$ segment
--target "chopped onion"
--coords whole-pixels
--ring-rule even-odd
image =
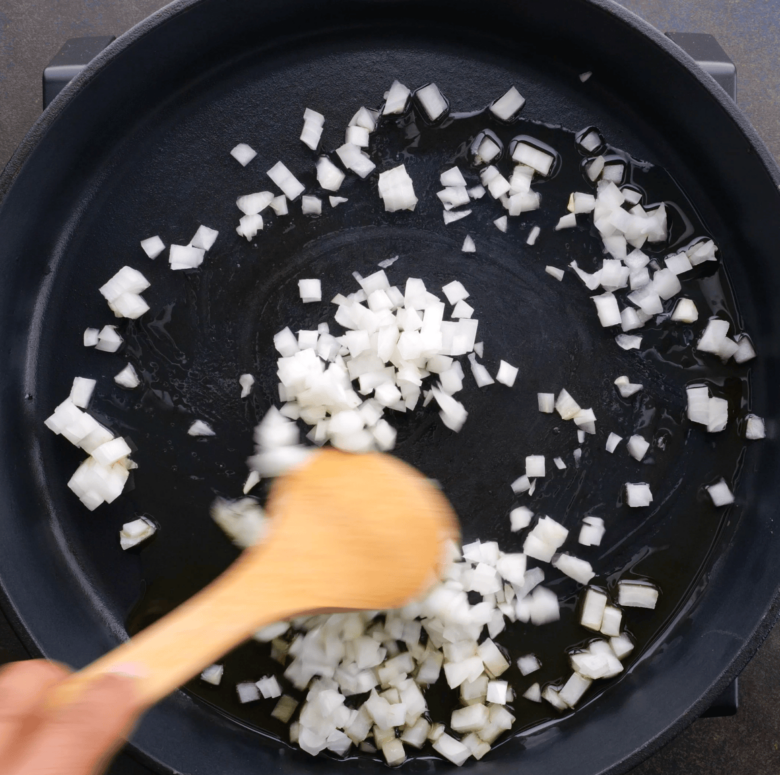
[[[604,611],[601,627],[601,633],[610,637],[618,637],[620,634],[620,629],[622,621],[622,611],[616,607],[608,605]]]
[[[527,699],[533,702],[540,703],[542,699],[542,695],[539,683],[535,683],[530,686],[522,696]]]
[[[729,505],[733,503],[735,499],[725,480],[721,479],[719,482],[706,488],[714,505],[718,507]]]
[[[441,118],[448,111],[449,107],[447,100],[442,95],[435,83],[431,83],[417,90],[414,95],[420,104],[428,119],[434,122]]]
[[[362,148],[369,148],[369,132],[366,128],[355,125],[355,126],[348,126],[345,136],[346,143],[354,144]]]
[[[537,172],[544,176],[548,175],[553,165],[555,159],[552,155],[529,144],[521,141],[516,146],[512,155],[513,160],[518,163],[526,165],[532,168]]]
[[[219,232],[204,225],[200,225],[190,243],[190,246],[208,251],[214,244],[218,236]]]
[[[612,637],[610,640],[610,645],[618,659],[622,659],[626,656],[633,650],[634,646],[630,638],[626,633],[623,633],[616,637]]]
[[[697,344],[697,349],[704,352],[708,352],[717,354],[721,346],[727,335],[730,325],[728,321],[712,318],[709,321],[701,338]]]
[[[289,211],[286,196],[282,194],[271,200],[269,205],[276,215],[287,215]]]
[[[501,147],[489,136],[485,134],[477,150],[474,161],[478,164],[488,164],[498,156],[501,152]]]
[[[98,344],[99,336],[99,330],[95,328],[88,328],[84,330],[83,339],[83,343],[85,347],[93,347]]]
[[[574,672],[563,687],[558,694],[559,699],[569,707],[574,708],[593,681],[578,674],[580,673]]]
[[[444,172],[440,175],[440,182],[443,187],[453,187],[455,188],[466,187],[466,182],[459,168],[455,166]]]
[[[468,319],[472,317],[474,310],[467,302],[461,300],[456,303],[452,312],[452,317],[455,319]]]
[[[582,72],[579,76],[580,81],[584,83],[585,82],[592,76],[592,72],[591,71]]]
[[[220,684],[224,673],[224,666],[219,664],[215,664],[208,667],[201,673],[200,678],[205,682],[216,686]]]
[[[171,245],[169,251],[169,264],[172,270],[194,269],[198,267],[202,264],[205,254],[203,249],[187,246],[175,245]],[[262,219],[260,219],[261,227],[262,229]]]
[[[605,594],[593,588],[588,588],[585,593],[580,620],[582,626],[595,631],[600,631],[602,624],[603,616],[608,600]]]
[[[257,214],[255,215],[246,215],[241,218],[238,226],[235,231],[241,236],[245,237],[250,242],[264,226],[262,215]],[[181,266],[171,267],[177,269],[192,268],[191,266],[179,265]]]
[[[765,424],[762,418],[753,414],[748,414],[746,419],[745,436],[749,440],[756,440],[765,438]]]
[[[507,216],[501,216],[493,221],[494,225],[501,231],[505,233],[507,230],[508,225],[508,221]]]
[[[539,411],[545,413],[553,413],[555,409],[555,393],[538,393],[537,396]],[[579,407],[577,407],[578,411]]]
[[[240,703],[245,704],[260,700],[260,693],[255,683],[250,681],[237,684],[236,688],[239,700]]]
[[[603,519],[591,516],[586,516],[583,521],[578,540],[580,544],[587,546],[599,546],[605,533],[605,528]]]
[[[464,241],[462,248],[462,252],[466,252],[471,253],[476,252],[476,247],[473,239],[468,235],[467,235]]]
[[[733,356],[736,363],[741,364],[756,357],[756,352],[748,336],[743,335],[739,338],[737,349]]]
[[[141,241],[141,247],[150,259],[154,259],[160,255],[164,251],[166,247],[165,245],[159,236],[154,236]]]
[[[552,563],[552,565],[566,575],[582,584],[587,585],[595,575],[589,562],[567,554],[561,554]]]
[[[530,231],[527,239],[526,244],[533,246],[536,242],[541,230],[539,226],[534,226]]]
[[[120,347],[123,341],[122,337],[116,331],[115,326],[110,325],[106,325],[100,331],[98,335],[98,340],[96,346],[96,350],[107,352],[116,352]]]
[[[616,297],[611,293],[605,293],[599,296],[591,297],[596,305],[598,317],[600,322],[603,327],[608,327],[621,324],[622,320]]]
[[[140,518],[124,524],[120,533],[120,546],[125,551],[147,540],[156,532],[157,528],[153,522],[145,517]],[[215,683],[219,683],[218,679]]]
[[[329,191],[337,191],[343,182],[345,175],[327,156],[321,156],[316,163],[317,175],[317,181],[322,188]]]
[[[414,210],[418,201],[414,192],[413,183],[403,164],[379,174],[378,191],[384,203],[386,212],[395,212],[399,210]]]
[[[559,710],[568,710],[568,706],[559,698],[560,689],[548,684],[542,692],[541,696],[554,707]]]
[[[322,200],[315,196],[304,195],[302,198],[302,213],[306,215],[320,215],[322,211]]]
[[[270,169],[266,173],[288,199],[292,201],[304,192],[304,187],[286,166],[280,160]]]
[[[530,557],[545,562],[550,562],[558,548],[563,545],[568,534],[568,530],[551,518],[545,516],[540,518],[537,524],[526,537],[523,548],[523,553]]]
[[[513,85],[507,92],[490,106],[490,111],[498,118],[503,121],[511,121],[519,112],[525,103],[525,100]]]
[[[486,189],[481,185],[477,185],[468,189],[468,193],[471,199],[477,200],[482,198],[486,194]]]
[[[533,455],[525,457],[526,471],[526,476],[533,478],[541,477],[545,476],[545,457],[542,455]]]
[[[250,471],[244,484],[242,490],[243,494],[248,494],[261,480],[261,478],[257,471],[252,470],[254,471]]]
[[[193,422],[188,431],[188,435],[193,436],[214,436],[215,433],[209,424],[201,420],[197,420]]]
[[[577,224],[576,219],[576,215],[573,213],[571,213],[561,217],[554,228],[555,231],[559,231],[565,229],[576,227]]]
[[[342,197],[338,197],[330,196],[329,201],[330,205],[334,208],[340,204],[348,201],[348,198]]]
[[[70,399],[75,406],[83,409],[87,408],[97,380],[79,377],[75,377],[72,386],[70,394]]]
[[[567,467],[565,463],[561,457],[558,457],[554,458],[554,463],[559,470],[563,470]]]
[[[638,435],[632,435],[627,442],[627,452],[638,461],[642,460],[649,449],[650,445],[644,438]]]
[[[288,723],[298,706],[298,702],[293,698],[287,695],[282,695],[271,713],[272,717],[277,719],[283,723]]]
[[[525,506],[521,506],[511,510],[510,515],[510,519],[511,531],[516,532],[525,528],[528,527],[533,516],[533,512]]]
[[[281,688],[275,676],[271,675],[262,678],[255,683],[262,697],[266,699],[271,698],[276,698],[280,697],[282,693]]]
[[[446,209],[443,213],[443,219],[446,226],[451,223],[466,217],[473,212],[470,210],[466,210],[454,212],[455,211],[446,211]]]
[[[469,749],[464,745],[447,734],[443,732],[433,744],[434,750],[449,761],[458,766],[462,765],[470,755]]]
[[[611,432],[608,437],[606,443],[605,448],[608,453],[613,453],[617,446],[622,441],[622,437],[616,434]]]
[[[618,602],[621,606],[654,609],[658,600],[659,592],[657,588],[644,583],[624,581],[618,581]]]
[[[496,376],[496,381],[509,387],[514,386],[519,369],[502,360],[501,359],[499,366],[498,372]]]
[[[552,276],[559,281],[562,281],[564,277],[564,272],[562,269],[547,265],[545,268],[545,272]]]
[[[128,363],[114,378],[114,381],[119,385],[128,389],[133,389],[139,386],[141,381],[136,372],[132,364]]]
[[[620,394],[623,398],[628,398],[641,390],[643,386],[640,384],[630,383],[630,382],[627,376],[620,376],[613,382],[617,387]]]
[[[322,298],[321,285],[321,281],[318,279],[303,279],[298,281],[299,292],[301,300],[305,303],[320,302]]]
[[[236,201],[237,207],[246,215],[257,215],[267,208],[273,201],[275,197],[271,191],[263,191],[241,196]],[[196,245],[194,247],[201,247]]]
[[[250,146],[244,143],[239,143],[229,152],[244,168],[258,154]],[[154,256],[150,256],[151,259]]]
[[[646,507],[654,500],[648,484],[644,483],[625,483],[626,497],[626,502],[628,506],[633,508]]]
[[[615,338],[618,345],[625,350],[638,349],[641,347],[642,337],[623,334],[620,334]]]
[[[555,408],[563,420],[569,420],[574,419],[577,414],[581,411],[581,408],[566,390],[562,388],[555,403]]]
[[[405,86],[395,79],[385,97],[385,104],[383,110],[383,115],[400,114],[406,110],[411,91]]]
[[[246,373],[248,374],[242,374],[239,378],[239,383],[241,387],[241,398],[247,398],[250,394],[253,386],[255,382],[253,375]]]

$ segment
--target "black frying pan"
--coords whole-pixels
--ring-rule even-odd
[[[531,6],[493,2],[474,7],[456,3],[346,2],[213,2],[175,3],[113,44],[50,106],[2,176],[0,338],[5,346],[0,481],[5,503],[0,579],[20,630],[42,654],[80,667],[171,608],[220,572],[236,554],[206,514],[214,494],[238,495],[251,445],[251,428],[275,398],[270,336],[288,321],[305,328],[328,315],[327,306],[302,310],[294,298],[297,278],[317,273],[329,290],[351,289],[350,271],[366,274],[383,258],[402,255],[390,278],[419,275],[435,286],[457,276],[470,288],[484,333],[489,368],[503,356],[522,365],[522,384],[513,392],[467,392],[470,420],[458,437],[444,430],[432,412],[399,422],[398,454],[442,481],[463,521],[465,537],[484,536],[513,547],[505,515],[515,502],[506,484],[523,471],[523,458],[541,448],[571,453],[573,430],[537,414],[532,394],[567,387],[602,416],[598,443],[585,444],[582,465],[544,483],[538,506],[574,528],[586,510],[606,517],[610,543],[589,555],[606,585],[625,575],[655,578],[664,590],[657,612],[627,617],[640,646],[625,676],[592,692],[581,711],[560,720],[545,709],[518,712],[518,737],[498,747],[475,768],[524,767],[528,773],[592,773],[626,770],[698,715],[747,662],[773,624],[777,600],[775,513],[777,449],[771,439],[742,451],[734,432],[713,442],[682,427],[684,381],[693,376],[719,381],[735,407],[776,418],[777,310],[771,295],[780,286],[772,224],[780,175],[763,146],[734,105],[670,43],[615,5],[557,0]],[[488,230],[489,218],[444,228],[432,192],[447,149],[447,130],[414,158],[420,180],[432,181],[414,214],[381,215],[373,184],[347,183],[352,205],[314,223],[293,217],[294,229],[269,228],[252,247],[233,234],[236,195],[269,187],[261,172],[280,158],[312,185],[311,157],[297,140],[305,105],[327,113],[326,147],[341,143],[341,128],[360,104],[379,105],[383,89],[396,77],[414,87],[435,80],[457,111],[478,111],[514,82],[528,100],[520,130],[560,148],[562,171],[543,191],[544,210],[513,224],[507,237]],[[570,131],[596,124],[614,147],[659,167],[635,173],[653,201],[675,199],[698,233],[715,237],[727,268],[698,276],[699,309],[723,307],[739,329],[751,332],[761,358],[739,373],[667,357],[676,342],[650,333],[645,354],[622,353],[595,323],[585,290],[570,276],[557,285],[542,269],[599,247],[587,231],[552,236],[531,253],[523,245],[531,223],[550,235],[569,190],[584,190]],[[133,744],[164,772],[338,771],[379,767],[369,760],[316,760],[258,732],[268,712],[239,707],[226,689],[209,695],[196,684],[149,712]],[[42,428],[42,421],[67,393],[74,374],[99,378],[93,413],[138,446],[135,488],[110,506],[88,515],[64,485],[82,456]],[[126,327],[127,350],[115,356],[83,350],[79,340],[84,327],[112,322],[96,288],[125,263],[140,267],[152,282],[150,316]],[[658,498],[640,522],[617,496],[629,465],[605,460],[601,446],[611,423],[669,440],[640,470]],[[220,240],[199,273],[173,273],[139,253],[138,240],[159,232],[167,242],[187,242],[201,221],[221,231]],[[131,555],[119,552],[116,533],[123,520],[147,512],[162,524],[151,546]],[[722,475],[739,482],[737,504],[724,515],[708,505],[700,487]],[[264,651],[250,643],[230,658],[226,684],[261,675]],[[563,653],[543,629],[519,631],[523,646],[552,653],[545,681],[564,674]],[[567,645],[583,639],[574,623],[575,584],[550,576],[550,585],[565,602],[561,634]],[[611,380],[625,372],[639,374],[648,391],[639,404],[616,399]],[[128,359],[144,372],[145,389],[129,396],[110,381]],[[250,142],[261,155],[243,171],[226,153],[238,141]],[[218,438],[196,443],[185,433],[194,417],[213,421]],[[252,403],[238,401],[237,376],[247,370],[259,376]],[[484,235],[475,258],[458,252],[467,232]],[[406,765],[411,771],[443,766],[424,757]],[[684,239],[684,223],[673,220],[672,242]],[[397,157],[402,145],[388,141],[385,159]],[[458,125],[474,131],[485,123],[473,117]],[[587,69],[595,74],[585,86],[576,76]]]

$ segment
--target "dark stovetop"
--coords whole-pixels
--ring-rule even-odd
[[[166,3],[160,0],[11,0],[0,1],[0,164],[4,164],[41,111],[41,72],[68,38],[95,35],[118,35]],[[740,706],[736,717],[700,719],[664,749],[632,771],[632,775],[779,775],[780,766],[780,629],[778,625],[739,679]],[[738,101],[776,158],[780,160],[780,65],[780,3],[769,0],[621,0],[623,5],[664,31],[708,32],[714,34],[737,67]],[[0,612],[0,663],[26,657]],[[125,754],[112,765],[110,775],[148,775],[150,771]]]

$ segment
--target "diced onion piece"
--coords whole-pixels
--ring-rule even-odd
[[[558,694],[559,699],[569,707],[574,708],[593,681],[587,678],[582,677],[579,673],[574,672],[563,687]]]
[[[649,449],[650,445],[644,438],[638,435],[632,435],[627,442],[627,452],[638,461],[642,460]]]
[[[628,581],[620,581],[618,584],[618,604],[625,607],[633,607],[650,609],[654,609],[658,599],[659,593],[658,589],[648,584]]]
[[[269,205],[276,215],[287,215],[289,211],[286,196],[282,194],[271,200]]]
[[[748,414],[746,419],[745,432],[746,439],[751,440],[756,440],[765,438],[766,434],[764,420],[759,416],[752,414]]]
[[[145,541],[153,535],[157,529],[156,525],[150,520],[144,517],[132,521],[124,524],[120,533],[120,545],[123,550],[127,550]]]
[[[87,408],[96,384],[96,380],[87,378],[75,377],[72,386],[70,394],[70,399],[75,406],[83,409]]]
[[[586,516],[583,521],[578,540],[580,544],[587,546],[596,546],[600,545],[605,533],[605,526],[602,518],[590,516]]]
[[[458,211],[443,211],[443,218],[445,225],[452,223],[466,217],[472,213],[472,210],[468,210]]]
[[[604,611],[601,627],[601,633],[610,637],[616,637],[620,635],[620,631],[622,620],[622,611],[616,607],[608,605]]]
[[[461,766],[470,756],[470,752],[467,747],[444,732],[433,744],[434,750],[442,756],[457,766]]]
[[[537,524],[526,537],[523,548],[523,553],[543,562],[550,562],[556,552],[563,544],[568,534],[568,530],[551,518],[546,516],[541,518]]]
[[[626,497],[626,502],[628,506],[633,508],[646,507],[654,500],[649,485],[645,483],[625,483]]]
[[[219,685],[222,679],[224,672],[224,666],[219,664],[215,664],[208,667],[201,673],[200,678],[205,682],[215,686]]]
[[[474,310],[467,302],[461,300],[456,303],[452,313],[453,319],[468,319],[472,317]]]
[[[548,684],[542,692],[541,697],[558,710],[568,710],[568,706],[560,699],[559,695],[560,689]]]
[[[529,478],[545,477],[545,457],[542,455],[530,455],[525,458],[526,474]]]
[[[123,295],[128,293],[133,294],[138,294],[147,289],[150,285],[149,281],[138,271],[128,266],[124,266],[103,285],[99,290],[106,300],[110,303],[115,301]]]
[[[425,114],[430,121],[437,121],[446,113],[449,107],[448,103],[434,82],[417,90],[414,95],[420,104]]]
[[[541,667],[541,661],[533,654],[528,654],[517,658],[517,665],[522,675],[525,676],[534,672]]]
[[[93,347],[97,345],[99,336],[99,330],[95,328],[88,328],[84,330],[83,339],[83,343],[85,347]]]
[[[706,488],[714,505],[718,507],[729,505],[733,503],[735,499],[725,480],[721,479],[719,482]]]
[[[501,153],[501,148],[490,136],[485,135],[479,145],[474,159],[477,164],[489,163]]]
[[[710,397],[708,401],[707,410],[707,432],[720,432],[724,430],[728,423],[728,400],[716,397]]]
[[[166,248],[165,244],[159,236],[155,236],[142,240],[140,244],[144,251],[150,259],[154,259],[160,255]]]
[[[255,683],[250,681],[251,682],[243,682],[236,685],[237,692],[240,703],[245,704],[260,700],[260,693]]]
[[[582,73],[578,76],[580,81],[583,83],[590,79],[592,75],[592,71],[587,71]]]
[[[601,628],[604,613],[608,600],[605,594],[593,588],[588,588],[585,593],[580,620],[581,625],[587,628],[598,632]]]
[[[459,168],[455,166],[446,171],[440,175],[440,182],[443,187],[466,187],[466,182]]]
[[[322,188],[329,191],[337,191],[343,182],[345,175],[327,156],[321,156],[316,163],[317,175],[317,181]]]
[[[230,155],[238,161],[244,168],[248,163],[254,159],[257,154],[250,146],[244,143],[239,143],[230,151]]]
[[[406,171],[406,167],[402,164],[394,168],[383,172],[379,176],[378,187],[379,195],[383,200],[386,212],[395,212],[401,210],[414,210],[418,201],[414,192],[413,181]]]
[[[269,191],[263,191],[241,196],[236,201],[236,206],[246,215],[256,215],[262,212],[272,203],[275,198],[273,193]],[[195,247],[201,247],[196,245]]]
[[[594,183],[599,177],[604,169],[605,161],[603,156],[597,156],[587,165],[586,169],[587,177]]]
[[[555,402],[555,408],[563,420],[572,420],[581,410],[581,408],[566,390],[562,388]]]
[[[331,206],[335,208],[337,206],[348,201],[348,198],[343,197],[339,197],[329,196],[329,202]]]
[[[554,463],[559,470],[563,470],[567,467],[565,463],[561,457],[555,457],[554,459]]]
[[[477,185],[473,187],[468,189],[468,193],[471,199],[475,200],[480,199],[485,195],[486,189],[481,185]]]
[[[613,453],[617,446],[622,441],[622,437],[616,434],[611,432],[608,437],[606,443],[605,448],[608,453]]]
[[[264,225],[262,216],[258,214],[253,215],[245,215],[240,219],[238,228],[236,226],[236,232],[241,236],[250,241],[257,235],[258,231],[262,230]],[[190,266],[177,264],[176,266],[171,265],[173,269],[178,269],[193,268]]]
[[[535,683],[530,686],[522,696],[526,699],[533,702],[540,703],[542,699],[541,689],[539,683]]]
[[[96,350],[107,352],[116,352],[120,347],[123,341],[122,337],[116,332],[115,326],[107,325],[101,329],[98,335],[98,341],[96,345]]]
[[[240,375],[239,380],[239,384],[241,388],[241,398],[247,398],[250,394],[253,386],[255,382],[253,375],[247,373]]]
[[[547,176],[552,168],[555,159],[552,155],[525,142],[520,141],[516,146],[512,155],[513,160],[520,164],[524,164],[532,168],[543,176]]]
[[[567,554],[562,554],[557,558],[551,564],[566,575],[584,585],[588,584],[595,574],[590,563],[586,561]]]
[[[191,425],[188,431],[188,435],[193,436],[214,436],[215,433],[209,424],[200,420],[196,420]]]
[[[640,336],[634,336],[625,334],[616,335],[616,342],[624,350],[638,349],[641,347],[642,337]]]
[[[496,376],[496,381],[509,387],[514,386],[519,369],[502,360],[501,359],[499,366],[498,372]]]
[[[282,695],[271,713],[272,717],[277,719],[283,723],[288,723],[298,706],[298,702],[293,698],[287,695]]]
[[[303,215],[320,215],[322,211],[322,200],[316,196],[304,195],[301,202],[301,207]]]
[[[450,725],[455,732],[474,732],[479,730],[488,723],[489,713],[487,706],[481,703],[477,703],[458,709],[452,712]]]
[[[536,242],[541,230],[539,226],[534,226],[530,231],[527,239],[526,244],[533,246]]]
[[[255,683],[262,697],[266,699],[271,698],[276,698],[280,697],[282,693],[281,688],[275,676],[271,675],[262,678]]]
[[[208,251],[212,248],[219,234],[218,230],[213,229],[204,225],[200,225],[190,243],[190,246]]]
[[[114,380],[117,384],[128,389],[133,389],[139,386],[141,381],[136,371],[132,364],[128,363],[119,373],[115,375]]]
[[[571,213],[561,217],[554,228],[555,231],[559,231],[565,229],[576,227],[577,223],[576,219],[576,215],[573,213]]]
[[[756,352],[748,336],[742,335],[738,342],[738,347],[733,357],[734,357],[735,362],[741,364],[756,357]]]
[[[406,86],[395,79],[385,97],[385,104],[383,110],[383,115],[400,114],[405,111],[411,92]]]
[[[202,264],[205,254],[203,249],[187,246],[175,245],[171,245],[169,251],[169,264],[172,270],[176,270],[193,269],[198,267]]]
[[[302,279],[298,281],[300,298],[305,303],[320,302],[322,298],[321,283],[320,279]]]
[[[533,516],[533,512],[525,506],[521,506],[513,509],[510,513],[510,521],[511,531],[516,532],[525,528],[528,527]]]
[[[613,382],[617,387],[620,394],[623,398],[627,398],[642,390],[643,385],[632,383],[631,384],[627,376],[620,376]]]
[[[525,103],[525,98],[521,96],[516,88],[513,85],[507,92],[490,106],[490,112],[502,121],[511,121],[519,112]]]
[[[622,659],[630,653],[634,649],[634,645],[630,638],[626,633],[622,633],[620,636],[610,638],[610,645],[618,659]]]
[[[697,344],[697,349],[704,352],[708,352],[717,354],[723,342],[726,337],[730,326],[729,322],[724,320],[714,318],[709,321],[701,338]]]
[[[621,324],[622,320],[616,297],[611,293],[605,293],[599,296],[591,297],[596,305],[598,317],[600,322],[603,327],[608,327]]]
[[[545,268],[545,272],[550,275],[554,277],[557,281],[562,281],[564,277],[564,272],[562,269],[547,265]]]
[[[401,740],[395,738],[387,741],[381,746],[384,757],[388,766],[394,766],[404,763],[406,756]]]
[[[304,187],[288,168],[280,161],[270,169],[266,173],[288,199],[292,201],[303,193]]]
[[[464,242],[461,251],[471,253],[476,252],[476,247],[474,241],[468,234],[464,240]]]

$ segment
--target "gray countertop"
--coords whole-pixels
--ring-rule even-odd
[[[78,36],[120,34],[165,4],[156,0],[0,0],[0,164],[4,164],[41,111],[41,72],[66,39]],[[776,628],[740,679],[740,708],[736,718],[700,719],[669,745],[633,771],[632,775],[699,775],[779,775],[780,766],[780,626]],[[773,0],[623,0],[622,4],[663,31],[712,32],[736,64],[738,73],[738,101],[776,158],[780,157],[780,2]]]

